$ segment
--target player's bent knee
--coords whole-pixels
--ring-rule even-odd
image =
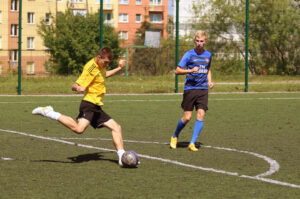
[[[83,128],[76,128],[72,130],[74,131],[73,132],[77,133],[78,134],[82,134],[83,133],[85,129]]]

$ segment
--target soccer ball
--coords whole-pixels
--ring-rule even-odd
[[[138,157],[136,153],[133,151],[125,151],[121,158],[121,159],[123,166],[124,167],[129,168],[133,168],[137,167],[137,166],[139,163]]]

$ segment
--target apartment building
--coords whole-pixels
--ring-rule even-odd
[[[37,33],[37,26],[42,19],[48,19],[50,24],[50,13],[55,13],[56,4],[54,0],[46,0],[42,1],[34,0],[22,0],[22,42],[21,46],[22,50],[22,73],[30,75],[35,74],[45,73],[45,64],[49,59],[47,51],[42,40]],[[19,0],[5,0],[0,6],[0,74],[5,73],[9,71],[14,72],[18,71],[19,35]]]
[[[134,44],[135,35],[136,31],[140,28],[143,21],[147,21],[151,23],[154,30],[161,32],[161,37],[167,38],[167,31],[166,26],[168,22],[168,0],[119,0],[119,8],[118,15],[119,13],[118,22],[118,27],[115,28],[119,33],[119,37],[125,41],[125,46]]]
[[[100,0],[22,0],[22,73],[28,75],[45,74],[47,71],[46,67],[49,56],[41,38],[37,32],[37,26],[43,18],[47,23],[51,24],[51,15],[55,15],[60,12],[65,12],[68,8],[75,14],[87,15],[91,13],[97,13],[100,9]],[[166,27],[168,19],[168,0],[103,0],[104,23],[112,26],[119,34],[119,38],[122,39],[122,46],[134,45],[135,35],[136,31],[141,27],[141,23],[145,20],[150,22],[155,30],[161,33],[161,37],[167,38],[167,34]],[[16,72],[18,69],[18,56],[19,6],[20,0],[4,0],[0,5],[0,75],[9,71]]]

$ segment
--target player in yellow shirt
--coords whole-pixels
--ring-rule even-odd
[[[84,93],[83,101],[82,99],[79,110],[79,114],[77,117],[77,123],[73,118],[54,111],[51,106],[42,107],[38,107],[33,110],[31,114],[37,115],[41,115],[60,122],[62,124],[74,132],[80,134],[84,132],[86,128],[90,125],[94,128],[98,128],[105,127],[112,131],[112,137],[115,148],[116,148],[119,160],[119,165],[122,165],[121,158],[124,152],[124,148],[122,135],[121,126],[106,113],[102,110],[101,106],[103,105],[102,98],[106,92],[105,81],[106,77],[112,76],[119,71],[125,66],[124,60],[120,60],[117,68],[107,71],[106,69],[108,65],[109,65],[113,58],[113,53],[110,48],[105,47],[100,50],[97,56],[92,59],[84,66],[82,74],[80,76],[72,86],[72,90],[80,93]]]

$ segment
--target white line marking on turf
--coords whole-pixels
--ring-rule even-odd
[[[256,175],[256,177],[262,177],[274,174],[275,172],[279,171],[280,166],[278,162],[268,157],[257,153],[246,151],[239,150],[235,149],[220,147],[206,146],[202,146],[200,147],[206,148],[210,148],[220,150],[230,151],[235,152],[248,154],[262,159],[269,163],[270,167],[270,168],[267,172],[260,174]],[[131,143],[150,144],[156,144],[167,145],[170,143],[164,143],[148,141],[144,141],[128,140],[122,140],[125,142]],[[108,141],[112,141],[112,139],[108,138],[63,138],[63,137],[59,139],[68,140],[74,139],[77,140],[97,140]]]
[[[177,165],[196,169],[207,171],[229,175],[234,176],[261,181],[279,185],[286,186],[294,188],[300,188],[300,185],[293,184],[289,183],[261,177],[259,176],[255,176],[239,175],[238,173],[234,172],[229,172],[221,170],[217,170],[212,168],[207,168],[184,163],[172,160],[160,158],[158,157],[149,156],[149,155],[138,154],[139,157],[160,161]],[[73,142],[63,140],[55,138],[40,136],[26,133],[22,132],[14,131],[10,130],[0,129],[3,132],[17,134],[32,137],[41,139],[46,140],[54,141],[66,144],[83,147],[85,148],[101,150],[106,151],[114,152],[115,150],[104,148],[91,146],[91,145],[78,144]]]
[[[244,94],[242,95],[261,94],[291,94],[300,93],[299,91],[279,91],[261,92],[249,91],[247,92],[211,92],[208,94],[215,95],[237,95]],[[84,95],[82,94],[39,94],[33,95],[35,94],[29,95],[31,94],[26,95],[22,94],[23,95],[9,94],[0,94],[0,97],[20,97],[18,98],[25,97],[81,97]],[[178,93],[106,93],[105,96],[151,96],[171,96],[182,95],[182,92]]]
[[[3,160],[14,160],[12,158],[2,157],[0,158]]]
[[[204,146],[202,147],[208,148],[212,148],[222,150],[237,152],[242,153],[249,154],[262,159],[268,162],[270,166],[270,168],[267,172],[254,176],[257,177],[261,177],[271,175],[279,170],[280,166],[278,162],[277,161],[270,158],[266,156],[256,153],[247,151],[243,151],[235,149],[220,147]]]
[[[211,99],[208,100],[212,101],[244,101],[263,100],[300,100],[300,97],[279,97],[281,98],[276,97],[276,98],[263,97],[261,98],[227,98]],[[114,100],[103,100],[104,103],[123,102],[175,102],[182,101],[182,99],[144,99],[136,100],[124,99],[116,100],[118,99]],[[41,104],[53,103],[51,104],[60,103],[80,103],[81,99],[76,101],[32,101],[28,101],[16,102],[6,101],[0,102],[0,104]]]

